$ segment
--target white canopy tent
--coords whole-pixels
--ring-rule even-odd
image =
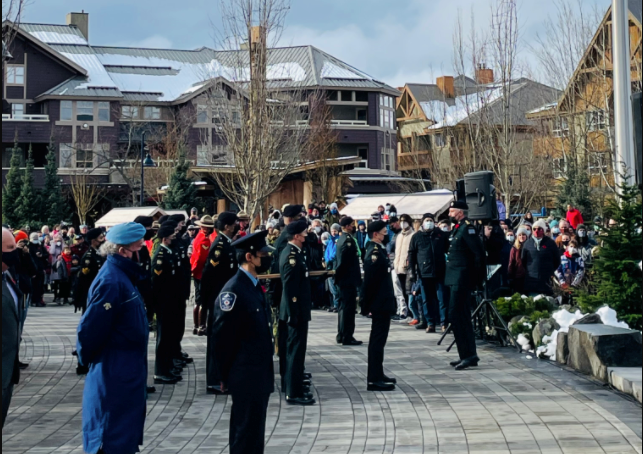
[[[349,204],[341,211],[341,215],[350,216],[356,220],[371,220],[373,213],[377,211],[377,206],[390,204],[396,207],[398,215],[407,214],[415,220],[421,220],[424,213],[432,213],[437,216],[439,216],[448,209],[453,199],[453,192],[446,190],[437,190],[421,193],[391,195],[387,194],[377,195],[363,195],[353,198]]]
[[[133,222],[138,216],[145,216],[152,217],[156,220],[167,214],[165,211],[158,207],[136,207],[132,208],[117,208],[113,209],[97,222],[96,223],[95,227],[103,227],[110,228],[116,225],[129,222]]]

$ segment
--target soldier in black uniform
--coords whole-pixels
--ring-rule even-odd
[[[287,403],[293,405],[314,405],[315,401],[311,394],[306,393],[304,387],[305,360],[307,347],[308,327],[311,320],[312,302],[308,267],[302,249],[307,237],[308,224],[304,219],[290,224],[286,227],[287,237],[289,242],[282,252],[280,259],[280,271],[283,288],[280,315],[280,320],[288,325],[288,335],[286,353],[286,368],[285,379]]]
[[[207,357],[206,380],[208,394],[224,394],[224,390],[220,388],[221,379],[216,358],[215,350],[216,346],[213,329],[214,321],[214,304],[224,286],[237,273],[238,265],[235,250],[232,246],[232,239],[240,229],[238,218],[235,213],[225,212],[220,214],[215,224],[218,235],[210,250],[202,276],[201,287],[201,296],[204,306],[208,307],[207,334]]]
[[[155,383],[160,384],[173,385],[182,380],[179,370],[174,368],[173,359],[173,347],[177,309],[180,305],[181,294],[179,288],[181,277],[176,266],[176,259],[170,246],[176,235],[177,224],[170,222],[165,222],[158,231],[157,236],[160,242],[152,260],[152,297],[157,317]]]
[[[219,296],[214,307],[214,324],[212,330],[217,361],[220,366],[221,389],[228,389],[232,397],[232,404],[229,441],[231,454],[262,454],[264,450],[266,419],[270,394],[274,392],[274,370],[271,313],[257,276],[269,270],[272,260],[270,253],[273,249],[266,244],[267,230],[241,238],[231,246],[235,248],[240,268],[233,278],[227,282]]]
[[[371,240],[368,244],[364,260],[364,281],[362,289],[361,311],[364,316],[372,315],[372,327],[368,350],[368,375],[367,379],[369,391],[391,391],[395,389],[396,380],[387,377],[384,373],[383,363],[385,346],[387,342],[391,324],[391,317],[396,314],[397,306],[391,275],[391,264],[383,242],[388,235],[386,223],[382,221],[375,221],[368,225],[368,233]]]
[[[357,290],[362,284],[361,270],[359,259],[359,249],[353,235],[355,231],[354,220],[350,217],[344,217],[340,222],[343,232],[337,243],[337,259],[335,283],[339,289],[338,328],[337,343],[346,346],[361,346],[363,342],[355,340],[354,336],[355,330],[355,320],[357,301]]]
[[[460,359],[451,363],[458,371],[477,366],[479,361],[472,322],[471,303],[472,292],[484,279],[485,257],[484,247],[475,227],[466,217],[465,211],[468,210],[468,205],[463,201],[456,201],[451,204],[449,216],[456,225],[451,233],[445,284],[451,288],[449,311],[449,320],[453,329]]]
[[[77,293],[75,296],[75,301],[77,305],[75,312],[81,309],[83,314],[87,306],[87,297],[91,286],[99,271],[104,263],[105,259],[97,251],[105,241],[105,235],[101,229],[96,228],[89,231],[87,237],[90,243],[90,247],[81,260],[77,286]]]
[[[148,321],[151,322],[153,318],[152,298],[151,293],[152,261],[149,251],[147,247],[143,247],[134,258],[139,264],[143,278],[139,280],[137,286],[145,304],[148,315]],[[140,216],[133,221],[146,228],[146,234],[144,238],[145,242],[151,240],[157,233],[152,229],[154,221],[152,217]]]

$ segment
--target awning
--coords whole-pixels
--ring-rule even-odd
[[[364,195],[353,198],[347,206],[340,211],[342,215],[350,216],[356,220],[370,220],[373,213],[377,211],[378,206],[389,204],[394,205],[397,210],[398,216],[405,214],[410,216],[415,220],[420,220],[425,213],[432,213],[438,217],[447,210],[453,200],[453,193],[446,190],[437,190],[421,193],[392,195],[388,194],[376,195]]]
[[[137,217],[142,216],[153,217],[155,221],[167,214],[165,211],[158,207],[135,207],[133,208],[117,208],[113,209],[109,212],[96,223],[95,227],[104,227],[109,228],[122,223],[133,222]],[[185,214],[185,212],[181,212],[180,213]]]

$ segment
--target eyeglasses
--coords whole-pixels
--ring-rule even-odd
[[[534,231],[544,231],[544,229],[542,228],[535,228]]]

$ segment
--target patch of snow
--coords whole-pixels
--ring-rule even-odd
[[[84,89],[92,87],[99,87],[118,88],[116,84],[112,79],[97,56],[91,52],[88,47],[88,53],[81,54],[77,53],[59,52],[64,56],[76,63],[87,71],[88,75],[87,82],[79,84],[75,89]]]
[[[523,351],[529,351],[531,344],[530,340],[523,334],[520,334],[517,339],[518,344],[521,346]]]
[[[470,116],[476,113],[486,106],[493,103],[502,97],[503,93],[503,88],[494,85],[488,89],[480,92],[456,97],[452,106],[440,100],[420,103],[425,115],[436,123],[427,129],[440,129],[446,127],[453,127],[460,123]]]
[[[530,114],[538,113],[542,112],[547,111],[558,106],[558,102],[554,102],[542,106],[538,108],[528,112],[526,113]]]
[[[306,72],[300,64],[295,62],[287,62],[267,66],[267,80],[280,80],[289,79],[296,82],[304,81],[307,77]]]
[[[338,79],[348,79],[361,80],[370,79],[366,76],[355,72],[346,68],[341,67],[331,62],[326,61],[324,64],[321,71],[321,78]]]
[[[546,297],[543,295],[539,295],[534,298],[534,302],[536,302]]]
[[[608,306],[604,306],[597,311],[597,313],[601,318],[604,324],[608,326],[620,327],[621,328],[630,329],[629,325],[624,322],[619,322],[617,317],[617,313],[612,309]]]
[[[87,45],[88,43],[86,39],[81,36],[75,34],[67,33],[60,33],[48,31],[31,31],[30,34],[39,40],[45,43],[50,44],[76,44]]]
[[[573,314],[564,309],[554,313],[552,316],[561,327],[559,332],[568,333],[570,326],[574,324],[577,321],[583,318],[587,314],[582,314],[580,310]]]

